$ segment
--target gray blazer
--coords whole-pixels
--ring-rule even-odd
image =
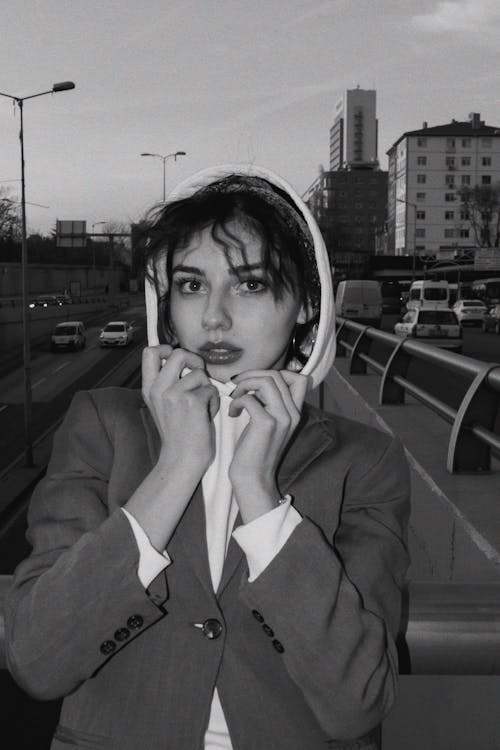
[[[34,492],[29,512],[29,538],[34,552],[17,568],[6,611],[8,665],[15,679],[28,693],[40,699],[65,698],[51,749],[201,750],[215,684],[219,694],[235,750],[295,750],[377,748],[377,728],[394,701],[398,671],[395,645],[408,560],[405,533],[409,511],[408,465],[398,441],[372,428],[307,407],[279,473],[280,491],[290,492],[303,519],[280,552],[256,580],[249,583],[246,558],[232,539],[218,592],[211,589],[201,486],[197,489],[167,548],[173,562],[145,591],[137,577],[138,551],[131,528],[121,508],[157,460],[160,438],[138,391],[112,388],[77,394],[55,439],[53,454],[47,474]]]

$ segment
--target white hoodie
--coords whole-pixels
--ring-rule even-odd
[[[234,452],[235,443],[248,422],[248,415],[244,410],[238,418],[229,418],[228,411],[235,383],[220,383],[213,380],[219,392],[220,408],[214,419],[216,445],[215,458],[202,479],[202,484],[205,506],[208,554],[213,587],[216,592],[221,576],[231,533],[246,554],[251,580],[255,579],[276,555],[301,520],[300,514],[294,509],[289,500],[250,523],[232,531],[238,512],[229,477],[229,468]],[[264,168],[252,165],[228,164],[203,170],[183,181],[168,195],[168,202],[188,197],[201,188],[215,181],[232,174],[263,178],[288,194],[307,224],[313,239],[316,262],[321,288],[320,311],[316,338],[308,360],[300,372],[308,378],[308,388],[314,388],[321,383],[333,362],[335,349],[334,305],[330,264],[322,236],[313,216],[298,194],[279,176]],[[141,552],[139,575],[145,587],[170,562],[168,557],[160,556],[151,548],[138,524],[130,518]],[[229,750],[231,746],[228,730],[218,695],[215,688],[209,724],[205,738],[205,750]],[[146,280],[146,297],[148,346],[158,345],[158,298],[153,282]],[[166,283],[164,272],[159,268],[156,275]]]

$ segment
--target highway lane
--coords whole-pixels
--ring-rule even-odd
[[[101,349],[97,341],[101,327],[93,326],[87,330],[87,346],[83,350],[76,352],[68,351],[50,352],[49,341],[41,348],[33,352],[31,379],[32,385],[32,439],[34,440],[65,412],[74,393],[78,390],[94,387],[104,375],[135,348],[145,346],[146,328],[143,308],[138,308],[113,316],[134,321],[134,342],[126,348]],[[14,460],[24,450],[24,388],[22,367],[0,378],[0,472]]]

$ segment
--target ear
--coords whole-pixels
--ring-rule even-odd
[[[309,302],[305,305],[301,305],[296,322],[302,325],[306,323],[313,318],[314,312],[310,303]]]

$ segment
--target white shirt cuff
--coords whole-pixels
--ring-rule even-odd
[[[247,524],[240,526],[233,531],[232,535],[242,549],[246,556],[249,568],[249,582],[255,580],[279,552],[302,519],[301,515],[291,504],[291,498]]]
[[[165,551],[162,555],[154,548],[142,527],[132,514],[123,508],[121,508],[128,520],[134,534],[139,551],[140,556],[138,570],[138,576],[141,583],[146,590],[159,573],[167,567],[171,563],[171,559]]]

